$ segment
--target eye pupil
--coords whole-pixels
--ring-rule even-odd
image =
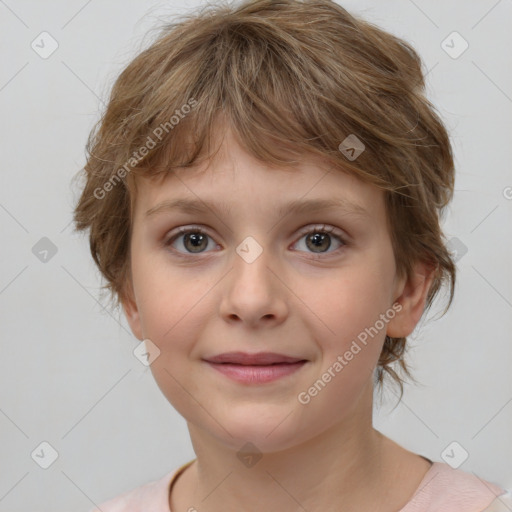
[[[307,242],[308,248],[313,249],[318,249],[318,248],[326,250],[330,247],[331,243],[330,239],[330,235],[323,233],[315,233],[307,237]],[[310,242],[311,240],[314,246],[310,246]],[[327,244],[324,243],[327,241]]]
[[[205,241],[206,239],[205,235],[200,233],[189,233],[184,235],[184,245],[186,246],[187,242],[191,242],[194,249],[190,252],[200,252],[206,247],[201,247],[201,243]],[[199,250],[195,249],[199,248]]]

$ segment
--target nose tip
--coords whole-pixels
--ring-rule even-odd
[[[255,253],[253,242],[248,240],[247,246],[240,245],[243,254],[231,270],[231,274],[226,280],[220,307],[220,314],[230,322],[241,321],[254,327],[259,322],[269,325],[276,322],[280,323],[286,315],[287,311],[286,303],[282,295],[283,290],[277,275],[268,265],[268,260],[262,255],[263,251],[259,251],[258,256],[253,260]]]

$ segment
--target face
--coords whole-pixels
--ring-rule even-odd
[[[418,320],[426,291],[397,277],[382,191],[340,171],[330,170],[314,159],[304,159],[297,169],[269,168],[246,153],[228,131],[217,159],[197,170],[180,170],[158,182],[143,180],[138,186],[131,243],[132,296],[123,303],[130,326],[139,340],[148,339],[161,351],[150,367],[157,383],[168,400],[188,422],[236,450],[249,440],[263,452],[287,448],[350,422],[356,411],[371,410],[370,394],[363,392],[372,387],[372,376],[387,332],[392,336],[409,334]],[[261,381],[236,380],[206,360],[226,352],[274,352],[304,362],[293,365],[278,364],[281,377],[265,381],[260,367],[251,374]],[[310,201],[338,201],[334,206],[308,209],[303,206]],[[209,204],[203,211],[184,207],[184,200]],[[288,202],[303,207],[290,210]],[[182,207],[169,205],[180,199]],[[323,384],[311,389],[320,378]],[[237,366],[229,366],[238,375]]]

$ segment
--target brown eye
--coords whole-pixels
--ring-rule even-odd
[[[172,246],[175,251],[182,254],[197,254],[205,252],[208,246],[210,238],[209,235],[199,228],[181,228],[178,234],[170,237],[164,244],[167,247]]]
[[[299,249],[316,254],[333,253],[339,248],[347,245],[341,235],[334,234],[335,228],[333,227],[322,225],[324,226],[315,226],[302,231],[298,244],[301,240],[305,239],[305,249]],[[338,246],[333,250],[328,252],[332,245],[333,240],[337,240]]]
[[[307,247],[315,252],[318,248],[318,252],[325,252],[331,245],[331,235],[324,233],[317,233],[311,234],[306,236],[306,243]]]

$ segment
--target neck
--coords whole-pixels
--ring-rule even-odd
[[[175,510],[188,510],[192,506],[199,510],[206,509],[210,512],[219,512],[227,510],[296,510],[321,511],[339,510],[339,504],[343,503],[343,510],[356,510],[371,507],[377,510],[394,476],[390,441],[372,427],[372,399],[371,395],[359,402],[371,405],[352,412],[344,422],[335,424],[320,434],[286,450],[267,452],[255,463],[243,463],[237,456],[237,452],[190,423],[189,429],[197,460],[190,468],[187,483],[188,502],[183,501]],[[373,393],[370,386],[366,393]]]

